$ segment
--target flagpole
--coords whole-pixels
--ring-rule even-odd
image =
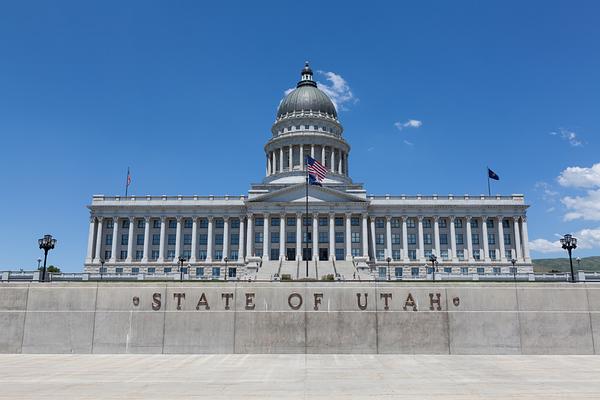
[[[490,172],[489,167],[485,167],[487,168],[488,186],[488,196],[491,196],[490,179]]]
[[[128,184],[129,179],[129,175],[130,171],[129,172],[129,168],[128,166],[126,180],[126,184],[125,197],[129,196],[128,195],[128,188],[129,184]]]
[[[305,224],[305,250],[304,252],[306,256],[306,277],[307,279],[309,275],[309,271],[308,248],[308,224]],[[305,158],[306,180],[305,184],[306,188],[306,203],[305,201],[306,209],[306,214],[305,218],[308,218],[308,192],[309,176],[308,171],[307,158]],[[303,225],[305,220],[303,217],[302,221]]]

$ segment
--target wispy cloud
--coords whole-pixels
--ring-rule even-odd
[[[406,128],[420,128],[422,125],[422,121],[414,119],[409,119],[408,121],[402,122],[399,121],[394,123],[394,125],[398,130],[402,130]]]
[[[375,150],[375,147],[373,146],[369,147],[367,149],[368,152],[371,152]]]
[[[550,135],[559,137],[569,142],[570,145],[574,147],[579,147],[583,145],[583,142],[578,138],[576,133],[573,131],[562,128],[560,128],[556,131],[550,132]]]
[[[317,81],[318,87],[329,96],[338,111],[341,110],[347,110],[347,105],[354,104],[359,100],[354,95],[347,81],[340,75],[334,72],[318,70],[318,73],[325,78],[328,83]]]
[[[585,193],[581,195],[575,195],[565,196],[561,198],[561,202],[564,204],[568,211],[564,216],[564,220],[569,221],[578,219],[589,220],[600,220],[600,163],[596,163],[590,167],[583,167],[575,166],[564,169],[557,178],[557,181],[561,186],[576,189],[583,189]]]
[[[403,139],[403,143],[409,146],[413,146],[414,144],[414,143],[409,141],[405,139],[404,141]]]
[[[560,185],[565,187],[584,188],[589,188],[600,187],[600,163],[596,163],[590,167],[569,167],[562,171],[557,180]]]
[[[578,240],[578,248],[585,249],[600,249],[600,227],[596,228],[585,228],[573,233],[573,234]],[[549,240],[541,238],[530,241],[529,244],[531,250],[540,253],[564,253],[559,240],[562,236],[559,234],[554,234],[556,240]]]

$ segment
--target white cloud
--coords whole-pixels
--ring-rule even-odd
[[[600,249],[600,227],[593,229],[589,227],[573,233],[573,236],[578,239],[577,247],[581,249]],[[529,242],[530,250],[542,253],[555,253],[564,252],[561,246],[559,239],[552,241],[544,239],[536,239]],[[556,234],[554,235],[558,237],[562,237],[562,235]]]
[[[404,122],[395,122],[394,125],[398,130],[402,130],[405,128],[418,128],[422,126],[422,121],[413,119],[409,119],[408,121]]]
[[[352,92],[350,87],[345,79],[340,75],[333,72],[323,71],[318,71],[319,74],[324,76],[329,83],[324,83],[317,81],[318,87],[330,97],[337,110],[348,110],[345,106],[347,104],[355,104],[358,100]]]
[[[595,190],[588,190],[585,196],[567,196],[562,198],[561,201],[569,211],[565,214],[564,219],[567,221],[578,219],[591,220],[600,220],[600,189]]]
[[[414,143],[407,140],[403,140],[404,144],[408,145],[409,146],[413,146],[414,144]]]
[[[596,163],[591,168],[583,167],[569,167],[562,171],[557,179],[559,184],[564,187],[587,188],[600,187],[600,163]]]
[[[567,140],[571,146],[576,147],[582,146],[583,145],[582,141],[578,138],[576,133],[567,129],[559,128],[559,130],[557,131],[550,132],[550,135],[554,136],[558,136],[565,140]]]
[[[366,149],[368,150],[366,151],[371,152],[375,150],[375,148],[376,147],[372,146]]]
[[[545,201],[551,202],[555,201],[555,197],[559,195],[558,191],[553,190],[552,186],[546,182],[540,181],[535,183],[534,188],[534,189],[542,192],[542,199]]]

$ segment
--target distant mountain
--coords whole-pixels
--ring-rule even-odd
[[[554,258],[552,259],[537,259],[533,260],[534,272],[538,273],[561,272],[566,272],[570,271],[569,258]],[[579,265],[579,269],[587,271],[600,271],[600,256],[589,257],[581,258]],[[573,259],[573,266],[576,271],[578,268],[578,264],[575,256]]]

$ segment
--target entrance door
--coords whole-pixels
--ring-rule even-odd
[[[312,253],[312,249],[310,247],[308,248],[303,248],[303,257],[302,259],[303,261],[307,260],[311,260]]]
[[[287,248],[286,253],[287,260],[291,261],[296,259],[296,249],[294,248]]]
[[[328,249],[326,248],[320,248],[319,251],[319,260],[322,261],[327,261],[328,259]]]

